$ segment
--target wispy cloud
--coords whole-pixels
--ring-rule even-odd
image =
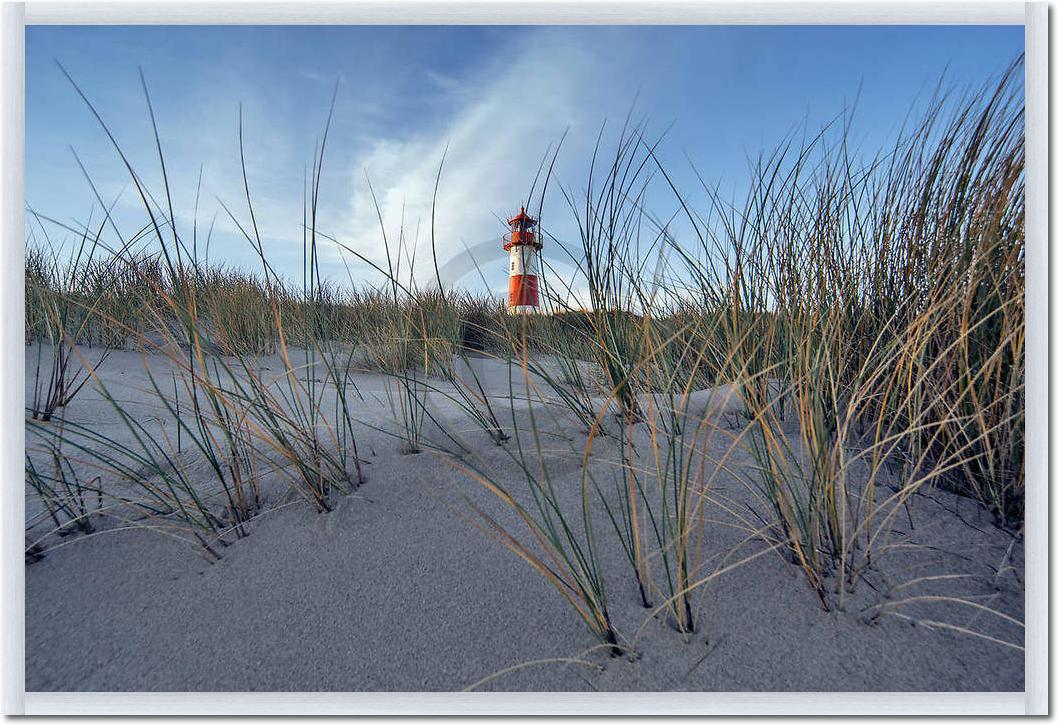
[[[429,255],[429,224],[435,180],[444,157],[435,215],[436,244],[442,261],[485,239],[498,238],[505,230],[502,220],[526,198],[537,169],[549,145],[555,144],[567,127],[581,128],[597,122],[595,103],[604,72],[595,55],[572,43],[550,43],[545,46],[527,37],[524,48],[514,45],[505,49],[495,67],[483,69],[477,78],[434,80],[455,92],[465,94],[476,83],[472,99],[452,116],[413,136],[376,139],[354,162],[352,191],[346,221],[339,235],[342,241],[376,262],[384,259],[383,238],[368,181],[384,217],[386,235],[393,245],[403,224],[406,240],[416,248],[419,268],[433,268]]]

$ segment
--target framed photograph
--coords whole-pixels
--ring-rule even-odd
[[[1048,714],[1048,160],[1047,6],[1041,3],[117,3],[3,4],[3,331],[6,714]]]

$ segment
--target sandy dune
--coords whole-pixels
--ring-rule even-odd
[[[1022,544],[996,526],[979,504],[940,489],[915,495],[894,525],[890,545],[841,610],[825,611],[798,568],[745,529],[752,512],[768,515],[737,475],[721,471],[712,480],[702,536],[702,575],[748,557],[753,559],[713,580],[695,600],[698,631],[687,637],[641,606],[629,565],[609,524],[598,520],[599,548],[616,627],[630,645],[630,656],[611,657],[542,576],[473,525],[468,499],[513,528],[519,522],[439,451],[402,455],[386,400],[386,377],[364,373],[353,378],[363,394],[358,439],[368,482],[328,513],[317,513],[276,480],[263,488],[263,512],[215,564],[148,521],[135,526],[108,522],[93,536],[50,537],[46,557],[26,566],[26,690],[459,690],[482,682],[480,689],[535,690],[1020,690],[1024,688],[1023,652],[992,639],[1023,646],[1023,630],[1006,619],[951,598],[976,602],[1021,621],[1023,617]],[[586,431],[556,405],[537,408],[551,474],[564,504],[579,512]],[[117,351],[100,370],[101,380],[143,419],[172,432],[171,416],[151,403],[143,356]],[[439,392],[430,399],[438,419],[473,447],[475,459],[519,485],[510,456]],[[98,391],[89,388],[64,412],[69,420],[120,436],[122,425]],[[525,411],[525,401],[511,402],[506,365],[484,359],[474,363],[507,426]],[[595,441],[589,465],[605,467],[618,445],[611,435]],[[752,460],[743,451],[732,456],[728,468],[748,475]],[[691,406],[723,406],[723,397],[701,392]],[[151,373],[166,380],[165,360],[150,357]],[[38,522],[41,508],[28,493],[27,516]],[[282,371],[279,359],[263,357],[260,369]],[[32,369],[36,351],[27,347],[27,369]],[[32,456],[37,436],[26,435]]]

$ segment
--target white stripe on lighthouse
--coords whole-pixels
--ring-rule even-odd
[[[510,276],[526,275],[533,276],[537,276],[537,253],[534,247],[523,245],[518,245],[511,248],[509,272]]]

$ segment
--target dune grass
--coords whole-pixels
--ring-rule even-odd
[[[626,554],[644,607],[658,594],[680,632],[694,631],[692,596],[705,575],[696,545],[710,520],[711,485],[726,456],[707,453],[720,425],[707,415],[688,415],[687,400],[696,380],[736,385],[746,426],[729,444],[750,450],[760,473],[742,477],[762,506],[752,512],[803,573],[825,609],[843,608],[865,570],[885,553],[894,518],[913,494],[940,485],[975,497],[991,510],[998,525],[1017,531],[1023,516],[1024,384],[1022,361],[1024,331],[1023,124],[1018,61],[996,84],[960,100],[938,95],[920,122],[875,159],[858,159],[850,149],[848,121],[796,143],[791,139],[761,161],[743,207],[732,207],[707,187],[712,225],[689,207],[640,129],[622,131],[596,187],[590,179],[582,198],[564,193],[579,225],[583,267],[593,311],[586,315],[588,356],[604,371],[603,403],[573,412],[593,412],[579,505],[565,504],[551,481],[533,415],[530,429],[539,461],[518,457],[536,508],[532,510],[494,475],[473,474],[524,520],[538,545],[508,529],[493,533],[552,582],[606,644],[619,638],[608,613],[608,591],[592,551],[602,531],[594,508],[600,508]],[[644,186],[659,178],[667,185],[697,237],[692,243],[672,238],[668,225],[643,212]],[[621,448],[613,486],[605,486],[590,464],[592,442],[611,409]],[[647,272],[643,260],[664,248],[672,261]],[[635,427],[648,429],[647,441],[632,442]]]
[[[144,204],[145,225],[112,245],[101,242],[111,217],[79,233],[75,254],[60,259],[51,240],[31,239],[26,268],[26,336],[50,362],[38,368],[28,423],[44,446],[27,457],[27,477],[58,532],[89,531],[103,514],[167,523],[215,559],[232,539],[245,535],[262,506],[262,480],[278,478],[322,513],[365,481],[356,433],[361,424],[353,372],[382,373],[403,453],[440,452],[499,502],[516,523],[467,496],[476,523],[546,578],[612,655],[633,646],[613,618],[612,591],[598,553],[606,538],[622,547],[643,608],[665,615],[684,637],[700,630],[698,594],[718,575],[762,554],[702,551],[721,511],[752,539],[785,553],[826,608],[842,608],[873,561],[884,555],[895,515],[914,493],[941,485],[981,501],[1000,526],[1019,531],[1024,513],[1024,132],[1019,60],[995,83],[963,98],[940,94],[887,151],[865,160],[851,149],[852,122],[844,116],[814,136],[790,137],[758,161],[744,201],[734,205],[703,181],[704,210],[690,205],[691,193],[676,187],[645,125],[626,123],[611,146],[601,132],[584,190],[558,185],[580,239],[566,246],[588,291],[586,311],[572,302],[572,283],[544,273],[543,290],[551,315],[511,316],[497,300],[416,285],[414,246],[402,229],[390,236],[378,209],[385,261],[379,264],[318,227],[318,204],[330,118],[328,114],[306,183],[302,223],[303,279],[283,280],[267,259],[257,227],[240,115],[238,152],[244,170],[240,201],[223,209],[260,258],[256,271],[218,267],[198,252],[196,218],[189,241],[174,219],[162,145],[156,144],[165,193],[152,195],[84,93]],[[172,435],[150,431],[95,372],[114,348],[134,349],[168,363],[168,379],[149,371],[153,400],[173,421]],[[120,441],[57,414],[89,382],[108,400],[126,433]],[[372,265],[382,281],[374,286],[336,284],[322,277],[318,250],[327,243]],[[581,461],[577,490],[557,473],[556,449],[543,430],[557,409],[581,426],[583,438],[562,455]],[[478,457],[465,435],[434,414],[439,399],[453,404],[507,454],[502,470]],[[482,356],[503,362],[511,377],[507,395],[491,393],[474,372]],[[735,512],[715,490],[719,476],[732,476],[750,491],[754,506]],[[664,190],[678,214],[663,220],[647,209],[648,190]],[[732,472],[730,462],[741,451],[756,467]],[[275,356],[280,372],[264,375],[261,355]],[[543,217],[549,170],[536,202]]]

